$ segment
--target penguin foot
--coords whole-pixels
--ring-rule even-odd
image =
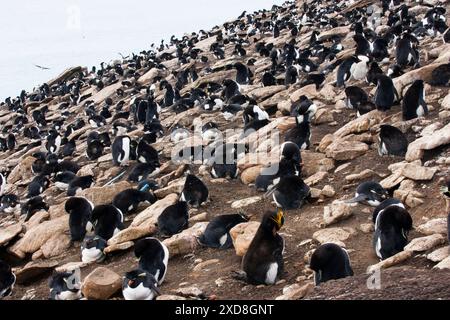
[[[232,271],[232,273],[231,277],[239,281],[247,282],[247,277],[246,272],[242,271],[243,270],[240,270],[236,271]]]

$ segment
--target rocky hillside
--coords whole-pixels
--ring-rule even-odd
[[[0,259],[12,266],[17,282],[9,299],[47,299],[49,295],[48,278],[55,271],[80,270],[85,298],[122,299],[122,275],[138,266],[133,247],[138,238],[153,236],[163,241],[170,253],[168,271],[158,299],[391,299],[450,298],[447,279],[450,266],[446,203],[440,190],[450,172],[450,104],[449,81],[450,44],[442,39],[449,23],[450,1],[425,0],[421,1],[339,1],[311,0],[286,3],[282,6],[241,16],[211,30],[189,34],[131,56],[91,69],[75,66],[42,86],[1,103],[0,114],[3,136],[0,140],[2,173],[6,183],[2,192],[0,219]],[[241,261],[266,210],[275,210],[276,204],[253,184],[263,168],[279,159],[279,146],[261,133],[276,132],[283,143],[286,132],[297,126],[292,112],[304,95],[317,107],[310,125],[310,145],[301,150],[302,164],[301,176],[311,191],[311,198],[299,209],[286,211],[284,225],[279,233],[285,240],[284,263],[286,272],[274,286],[253,286],[234,278],[233,273],[241,269]],[[158,200],[151,204],[142,203],[137,210],[126,215],[123,229],[107,241],[105,261],[96,263],[81,263],[81,242],[71,242],[65,202],[70,198],[59,182],[57,165],[74,168],[77,177],[93,176],[94,184],[76,190],[76,195],[86,197],[95,205],[110,204],[120,191],[138,187],[138,180],[151,179],[159,186],[153,192]],[[357,53],[371,58],[365,67],[379,67],[384,75],[396,62],[396,40],[406,33],[414,35],[419,59],[411,65],[400,66],[399,74],[390,74],[401,100],[415,80],[423,80],[428,113],[406,120],[402,111],[403,100],[395,102],[390,110],[379,110],[369,101],[375,101],[376,82],[371,84],[363,77],[351,76],[342,87],[337,84],[339,66]],[[373,227],[371,206],[342,202],[353,197],[358,184],[370,180],[378,182],[405,205],[413,220],[414,229],[409,233],[409,243],[401,253],[380,262],[372,246]],[[192,134],[201,131],[201,125],[213,121],[221,132],[244,128],[243,115],[245,107],[254,104],[268,113],[270,119],[255,133],[226,135],[226,142],[247,144],[246,155],[236,160],[238,177],[214,178],[211,164],[200,161],[174,161],[174,151],[206,148],[210,142],[190,137],[174,142],[175,128]],[[198,208],[190,208],[189,228],[168,238],[162,236],[155,222],[164,209],[178,201],[188,171],[201,179],[209,188],[209,200]],[[334,242],[347,249],[355,275],[314,287],[309,260],[316,247],[325,242]],[[238,212],[245,213],[251,220],[230,230],[235,249],[222,250],[202,247],[197,240],[213,217]],[[133,156],[126,166],[114,165],[111,144],[120,134],[132,138],[130,153],[144,136],[154,140],[150,145],[158,151],[159,164],[150,169]],[[400,129],[409,143],[403,156],[379,155],[379,127],[385,123]],[[354,40],[360,26],[366,39],[383,38],[387,44],[386,56],[377,57]],[[345,87],[357,86],[369,96],[364,113],[348,107]],[[87,154],[88,138],[95,130],[101,135],[101,156],[93,158]],[[367,289],[368,270],[381,269],[380,291]],[[37,194],[29,191],[38,176],[47,181],[38,185]],[[49,150],[57,135],[62,141],[58,151]],[[238,91],[229,95],[230,84],[227,80],[238,81]],[[149,116],[151,105],[162,108],[153,119]],[[41,206],[29,203],[35,196],[42,196]],[[137,167],[144,171],[136,177]]]

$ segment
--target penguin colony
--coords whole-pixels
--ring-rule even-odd
[[[236,179],[240,174],[237,163],[249,150],[249,145],[220,141],[220,123],[241,123],[244,137],[267,126],[277,116],[276,111],[258,106],[258,101],[245,94],[245,86],[260,82],[264,88],[281,84],[287,88],[314,85],[319,91],[327,78],[334,77],[334,85],[345,97],[345,105],[359,117],[375,109],[385,112],[397,108],[404,121],[429,116],[424,79],[417,79],[403,92],[398,92],[392,80],[423,65],[423,57],[418,45],[431,38],[450,43],[445,6],[428,6],[423,18],[418,20],[411,5],[392,0],[375,1],[377,5],[354,6],[354,1],[336,1],[313,0],[298,6],[291,2],[251,14],[244,13],[236,20],[212,29],[177,38],[173,36],[168,44],[152,45],[150,49],[90,70],[81,70],[50,84],[45,84],[30,92],[22,91],[18,97],[5,99],[0,106],[14,116],[3,122],[0,151],[26,151],[33,159],[30,169],[33,178],[25,185],[26,191],[20,195],[6,188],[11,168],[0,173],[1,215],[19,214],[27,222],[40,210],[49,211],[49,199],[44,191],[54,186],[66,197],[64,209],[69,216],[69,235],[73,246],[79,247],[81,261],[88,263],[107,263],[108,257],[104,252],[110,238],[127,227],[130,216],[158,200],[155,192],[163,160],[158,142],[181,142],[197,131],[206,143],[199,148],[187,147],[179,151],[206,165],[212,178]],[[285,240],[279,232],[285,224],[293,223],[289,212],[311,204],[311,189],[302,179],[302,152],[311,148],[311,127],[318,109],[311,97],[302,94],[284,114],[294,119],[295,125],[284,134],[276,173],[263,168],[256,178],[254,189],[273,201],[273,208],[261,213],[260,225],[242,260],[241,269],[234,278],[256,285],[272,285],[283,278]],[[126,300],[152,300],[161,294],[167,272],[170,252],[162,240],[189,228],[190,208],[196,209],[212,200],[208,188],[202,179],[188,170],[178,201],[163,210],[157,220],[157,237],[144,237],[134,242],[134,253],[139,265],[123,274],[122,295]],[[373,253],[382,261],[402,251],[408,242],[408,234],[413,228],[413,220],[405,205],[376,181],[364,181],[356,187],[354,198],[344,201],[373,207]],[[83,161],[94,163],[104,156],[110,156],[111,165],[124,171],[117,177],[133,183],[135,187],[117,193],[110,203],[98,205],[78,194],[82,190],[97,186],[96,175],[80,173],[81,164],[73,158],[83,150]],[[316,284],[353,275],[350,256],[346,249],[334,243],[324,243],[313,252],[309,262]],[[220,214],[212,219],[198,239],[200,246],[223,250],[233,248],[230,229],[253,218],[241,213]],[[384,123],[377,132],[379,157],[389,156],[404,157],[408,147],[408,137],[391,123]],[[74,281],[73,271],[53,274],[49,280],[49,298],[55,300],[82,299],[81,283]],[[160,119],[169,113],[179,114],[198,107],[204,115],[215,114],[218,121],[190,127],[175,122],[166,127]],[[0,260],[0,298],[13,294],[16,276],[7,262]],[[348,25],[353,35],[354,48],[344,56],[343,36],[321,37],[321,32]],[[436,67],[427,83],[432,86],[449,86],[450,63]],[[235,77],[218,82],[197,82],[201,77],[235,69]],[[92,93],[115,84],[120,84],[114,92],[100,101],[92,99]],[[137,80],[151,69],[156,74],[145,84]],[[202,50],[195,45],[205,39],[212,39],[209,48]],[[174,58],[181,69],[171,72],[166,64]],[[309,39],[300,46],[302,29],[311,31]],[[291,35],[285,43],[274,45],[282,33]],[[442,189],[442,194],[449,200],[449,182]],[[257,68],[258,60],[270,61],[262,70]],[[364,81],[373,89],[373,96],[361,86]],[[83,114],[77,114],[72,111],[74,106],[82,106]],[[240,62],[220,63],[231,57]],[[255,46],[256,56],[249,54],[250,46]]]

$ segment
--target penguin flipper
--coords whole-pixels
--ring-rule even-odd
[[[358,196],[348,200],[345,200],[344,203],[354,203],[363,201],[367,200],[367,197],[365,195],[362,194],[358,195]]]

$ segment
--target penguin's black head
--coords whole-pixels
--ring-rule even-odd
[[[153,275],[143,270],[138,269],[126,273],[124,277],[123,286],[124,288],[127,287],[134,289],[138,287],[141,283],[145,287],[147,287],[153,290],[158,294],[160,295],[161,293],[157,287],[157,282]]]
[[[280,230],[284,223],[284,216],[282,208],[278,208],[276,212],[268,211],[267,211],[263,217],[261,225],[265,228],[273,232]]]
[[[389,198],[389,194],[387,190],[382,187],[379,183],[371,183],[369,186],[369,192],[373,193],[375,195],[384,200],[388,198]]]
[[[76,275],[76,271],[74,270],[71,272],[55,272],[49,279],[50,296],[50,300],[72,300],[77,299],[81,297],[81,292],[80,290],[81,286],[80,279]]]

